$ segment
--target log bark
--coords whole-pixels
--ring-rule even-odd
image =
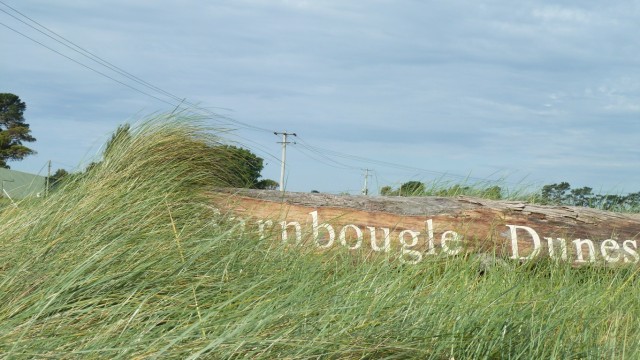
[[[616,213],[581,207],[535,205],[516,201],[499,201],[468,197],[390,197],[344,196],[321,194],[239,189],[214,190],[210,195],[216,206],[246,219],[250,223],[262,226],[261,231],[271,230],[276,237],[297,240],[296,226],[320,248],[342,246],[349,249],[397,253],[409,262],[440,253],[455,255],[471,252],[492,252],[501,257],[523,260],[548,257],[578,263],[638,264],[640,260],[638,245],[640,234],[640,215]],[[390,245],[384,250],[385,228],[389,231]],[[328,226],[334,230],[333,241]]]

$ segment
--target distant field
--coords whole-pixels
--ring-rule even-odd
[[[634,359],[640,357],[640,291],[637,267],[580,267],[541,261],[529,263],[501,262],[487,267],[482,258],[470,256],[448,257],[434,256],[413,267],[383,256],[375,258],[341,249],[318,254],[313,248],[281,244],[243,231],[237,221],[216,212],[203,190],[225,185],[225,163],[210,164],[201,147],[218,144],[219,139],[192,119],[162,116],[136,127],[128,137],[117,138],[103,160],[84,175],[71,180],[45,200],[4,207],[0,213],[0,358],[229,358],[464,359],[611,358]]]

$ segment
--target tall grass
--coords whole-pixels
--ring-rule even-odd
[[[541,189],[521,181],[511,186],[505,179],[493,180],[474,180],[467,178],[460,181],[452,181],[442,177],[425,183],[414,181],[405,183],[396,189],[387,186],[381,189],[381,196],[410,196],[414,197],[425,196],[455,197],[466,196],[495,200],[520,201],[536,204],[556,206],[570,206],[585,207],[621,213],[640,213],[640,192],[624,194],[620,193],[592,193],[592,189],[588,187],[576,189],[564,189],[560,195],[557,188],[560,184],[554,184],[546,185]],[[546,195],[544,189],[549,186],[556,187],[556,194]]]
[[[476,180],[469,178],[454,181],[450,180],[443,176],[426,182],[417,181],[412,181],[404,184],[395,189],[389,186],[381,189],[381,195],[386,196],[435,196],[448,197],[467,196],[497,200],[520,201],[535,202],[539,200],[539,190],[529,184],[527,184],[522,181],[515,184],[508,183],[506,178],[495,180]],[[405,188],[410,182],[417,186]]]
[[[5,208],[0,216],[0,355],[4,358],[270,358],[427,359],[526,358],[637,358],[640,354],[640,299],[635,268],[575,268],[551,263],[505,264],[480,273],[479,259],[469,256],[428,258],[416,266],[404,265],[393,259],[369,258],[364,254],[337,250],[319,255],[312,247],[299,247],[259,239],[229,216],[218,214],[204,195],[209,187],[225,185],[225,163],[219,159],[216,170],[203,148],[220,140],[189,119],[162,117],[136,127],[127,138],[118,139],[101,163],[40,202]]]

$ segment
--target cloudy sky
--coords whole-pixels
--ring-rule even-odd
[[[10,164],[14,170],[45,173],[47,159],[57,168],[83,168],[118,124],[137,121],[153,113],[173,110],[183,99],[222,117],[211,117],[210,124],[235,129],[229,140],[238,141],[265,159],[264,177],[280,180],[280,140],[273,132],[290,131],[299,135],[287,149],[287,188],[294,191],[360,192],[364,179],[364,169],[371,169],[370,190],[407,181],[463,181],[500,180],[505,187],[539,186],[562,181],[611,193],[640,191],[640,20],[640,1],[437,1],[253,0],[185,1],[142,0],[88,1],[0,0],[0,92],[13,92],[28,104],[25,116],[38,142],[31,144],[39,155]],[[39,24],[150,85],[141,84],[64,46],[64,42]]]

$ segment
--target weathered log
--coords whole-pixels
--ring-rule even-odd
[[[212,192],[211,195],[217,207],[230,211],[254,225],[264,237],[267,231],[272,236],[291,242],[310,238],[321,249],[341,246],[353,250],[365,250],[384,253],[396,253],[402,261],[415,263],[427,256],[441,253],[455,255],[471,252],[493,252],[498,256],[520,260],[549,257],[578,264],[583,263],[635,264],[640,262],[638,243],[640,232],[640,215],[616,213],[581,207],[535,205],[516,201],[499,201],[467,197],[392,197],[340,196],[325,194],[281,192],[277,191],[228,189]]]

